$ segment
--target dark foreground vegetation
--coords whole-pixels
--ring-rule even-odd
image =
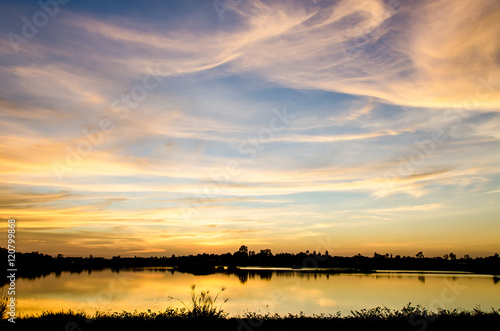
[[[96,313],[92,316],[75,312],[45,313],[39,316],[18,318],[14,324],[4,320],[0,321],[0,330],[65,330],[69,331],[86,330],[196,330],[292,330],[408,330],[497,330],[500,323],[500,310],[484,311],[444,310],[433,314],[418,306],[414,307],[409,305],[401,310],[390,310],[386,308],[377,308],[352,312],[349,316],[341,317],[337,315],[322,315],[306,316],[302,314],[295,315],[291,314],[285,316],[275,315],[262,315],[254,313],[249,313],[236,317],[229,317],[225,314],[214,315],[206,314],[197,314],[188,310],[168,309],[162,312],[123,313]]]
[[[158,267],[171,267],[178,271],[196,274],[210,274],[220,272],[241,274],[243,280],[246,272],[236,267],[259,266],[266,267],[281,267],[292,268],[296,271],[309,272],[337,273],[344,272],[372,272],[376,270],[421,270],[444,271],[458,271],[500,275],[500,258],[498,253],[488,257],[480,257],[472,258],[467,255],[458,258],[453,252],[440,257],[425,257],[421,251],[414,256],[405,256],[375,253],[370,258],[359,254],[351,257],[336,256],[332,255],[327,251],[323,253],[319,252],[281,253],[273,254],[270,249],[262,250],[258,253],[248,250],[247,246],[242,245],[235,253],[217,254],[203,254],[183,256],[143,257],[127,257],[115,256],[109,259],[94,256],[84,257],[64,257],[61,253],[55,257],[37,252],[27,253],[16,253],[17,276],[32,278],[40,277],[54,272],[59,273],[63,271],[80,272],[110,268],[116,270],[127,268]],[[8,251],[4,248],[0,248],[0,260],[7,261]],[[7,282],[7,278],[1,277],[0,285]],[[322,268],[327,270],[310,270],[310,268]]]

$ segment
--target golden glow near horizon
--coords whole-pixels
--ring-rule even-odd
[[[1,219],[16,218],[20,251],[37,251],[51,254],[108,256],[134,256],[234,252],[244,243],[251,250],[270,248],[273,252],[326,251],[340,255],[387,253],[413,255],[422,250],[427,256],[451,253],[489,256],[500,250],[500,156],[500,24],[499,1],[270,1],[248,0],[216,7],[210,2],[187,5],[181,1],[126,4],[109,2],[93,6],[75,2],[48,7],[26,2],[2,3],[0,53]]]

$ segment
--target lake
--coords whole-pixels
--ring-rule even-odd
[[[220,273],[202,276],[171,271],[167,268],[145,268],[138,270],[129,269],[114,273],[109,269],[79,273],[61,272],[32,280],[20,277],[16,282],[16,298],[18,315],[37,314],[43,311],[82,310],[92,314],[97,309],[104,311],[159,311],[169,307],[182,307],[180,300],[190,304],[190,286],[195,283],[197,290],[208,290],[215,295],[223,286],[227,288],[219,297],[229,299],[223,308],[233,316],[247,310],[264,313],[270,312],[283,314],[303,312],[307,315],[340,312],[346,316],[353,310],[383,306],[394,309],[400,309],[411,301],[413,305],[419,304],[434,311],[440,308],[457,308],[472,309],[478,306],[489,311],[491,307],[500,308],[500,282],[494,276],[465,273],[456,274],[437,272],[379,271],[375,273],[331,274],[304,273],[286,269],[272,270],[250,270],[247,277]]]

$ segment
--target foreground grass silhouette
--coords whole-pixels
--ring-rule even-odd
[[[168,308],[164,311],[156,312],[149,310],[145,312],[97,312],[91,316],[83,312],[74,312],[70,310],[65,312],[45,312],[40,315],[17,318],[15,324],[7,321],[3,315],[0,324],[0,330],[59,330],[72,331],[95,330],[179,330],[203,329],[228,330],[309,330],[313,328],[320,330],[438,330],[497,330],[500,323],[500,310],[484,311],[478,308],[469,311],[461,309],[430,311],[419,305],[413,307],[410,303],[401,310],[394,310],[384,307],[351,311],[351,315],[345,316],[324,314],[309,316],[302,314],[289,314],[284,316],[276,314],[261,314],[253,312],[247,312],[240,316],[230,317],[223,311],[222,306],[227,300],[226,298],[220,305],[217,301],[220,293],[226,289],[224,288],[212,299],[208,290],[196,293],[194,284],[191,288],[191,304],[185,304],[181,301],[185,308]]]
[[[186,305],[182,300],[176,299],[182,303],[186,307],[179,310],[174,310],[175,314],[185,315],[186,318],[224,318],[229,315],[222,310],[223,304],[228,301],[228,299],[224,299],[222,304],[218,307],[217,302],[218,298],[221,292],[225,291],[226,288],[224,287],[217,293],[214,299],[209,295],[209,291],[201,291],[198,295],[195,290],[197,285],[191,285],[191,301],[190,305]],[[169,296],[169,299],[175,299],[175,298]]]

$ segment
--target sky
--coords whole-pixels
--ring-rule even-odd
[[[1,231],[7,234],[7,219],[16,218],[16,250],[70,256],[166,256],[184,254],[235,252],[242,244],[253,250],[270,248],[273,253],[313,250],[346,256],[379,253],[438,256],[453,252],[458,255],[487,256],[500,252],[500,0],[451,0],[415,1],[383,0],[333,1],[321,0],[111,1],[45,0],[37,1],[2,1],[0,5],[0,207]],[[5,247],[6,234],[1,236],[0,245]]]

